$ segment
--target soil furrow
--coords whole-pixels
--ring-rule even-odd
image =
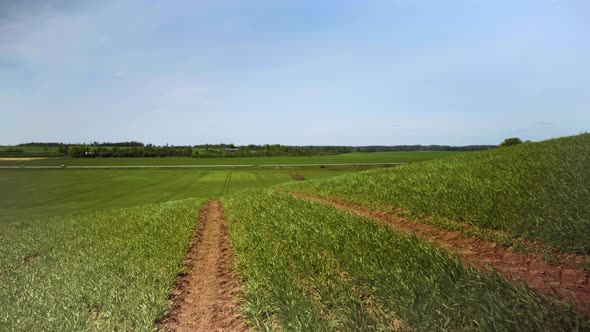
[[[231,267],[231,263],[233,255],[229,245],[227,224],[223,215],[223,209],[219,200],[205,202],[202,208],[199,219],[199,224],[194,236],[185,262],[188,273],[179,277],[176,288],[173,294],[174,306],[172,312],[163,322],[161,326],[164,331],[245,331],[246,329],[238,310],[239,304],[237,298],[240,286],[236,275]]]
[[[323,197],[291,192],[294,196],[326,204],[361,216],[368,217],[376,221],[386,223],[399,232],[411,232],[421,239],[457,254],[464,263],[472,264],[478,268],[485,270],[494,269],[510,281],[514,279],[525,282],[528,286],[550,296],[556,296],[560,299],[571,302],[582,315],[590,316],[590,293],[589,274],[584,271],[564,264],[552,265],[535,255],[516,252],[511,248],[502,246],[492,242],[479,239],[475,237],[465,237],[462,232],[438,228],[427,224],[407,220],[395,214],[373,210],[367,207],[351,204],[334,199]]]

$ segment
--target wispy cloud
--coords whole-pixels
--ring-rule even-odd
[[[355,3],[300,1],[268,2],[223,1],[113,1],[90,2],[67,0],[46,2],[27,0],[0,3],[0,113],[12,122],[0,121],[0,143],[17,143],[29,134],[37,140],[56,139],[67,141],[132,139],[179,144],[210,141],[242,143],[278,142],[288,144],[473,144],[496,143],[507,135],[538,139],[587,130],[590,124],[586,86],[590,85],[590,46],[586,42],[590,26],[581,13],[585,3],[546,1],[433,3],[368,1]],[[89,118],[97,127],[81,130],[74,124]],[[40,126],[20,124],[32,117],[40,118]],[[161,126],[173,128],[162,138]],[[61,128],[58,136],[50,128]]]

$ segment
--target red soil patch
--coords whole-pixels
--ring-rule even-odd
[[[551,265],[536,255],[519,253],[508,247],[501,246],[493,242],[481,240],[475,237],[466,237],[461,231],[447,230],[426,224],[407,220],[395,214],[373,210],[366,207],[347,203],[334,199],[298,193],[291,192],[294,196],[322,203],[388,224],[398,232],[411,232],[421,239],[457,254],[464,263],[471,264],[482,270],[494,269],[509,280],[515,279],[525,282],[528,286],[541,292],[572,303],[582,315],[590,316],[590,293],[589,274],[584,271],[573,267],[564,260],[556,265]]]
[[[173,294],[174,308],[170,315],[164,320],[161,326],[164,331],[245,331],[246,328],[238,312],[239,305],[236,296],[239,291],[240,286],[235,274],[231,268],[232,252],[229,246],[227,225],[223,215],[223,210],[219,200],[206,202],[202,208],[200,215],[198,228],[194,236],[185,262],[188,274],[179,277],[176,288]]]

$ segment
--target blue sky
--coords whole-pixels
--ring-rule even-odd
[[[141,1],[5,0],[0,2],[0,145],[36,141],[83,142],[137,140],[159,144],[185,144],[218,143],[252,144],[275,143],[297,145],[497,144],[505,137],[515,136],[536,141],[590,130],[590,1],[429,1],[423,0],[329,1]]]

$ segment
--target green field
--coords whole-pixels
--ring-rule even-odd
[[[585,169],[590,162],[590,134],[473,153],[355,153],[336,156],[202,159],[192,158],[52,159],[27,162],[31,165],[195,165],[232,165],[317,164],[313,166],[171,169],[0,169],[0,330],[157,330],[159,321],[170,309],[168,298],[177,274],[183,272],[182,262],[202,202],[221,197],[230,229],[230,240],[235,252],[234,265],[243,283],[240,299],[242,313],[254,330],[302,330],[325,331],[358,330],[518,330],[527,331],[590,330],[590,323],[570,305],[533,291],[524,284],[507,282],[498,274],[464,265],[458,257],[412,235],[403,234],[371,220],[290,195],[287,190],[334,198],[380,211],[391,211],[439,225],[467,223],[483,229],[500,230],[514,238],[533,239],[553,248],[587,255],[590,230],[590,173]],[[381,163],[410,162],[400,166],[325,166],[331,163]]]
[[[191,199],[124,209],[115,209],[49,218],[36,218],[0,224],[0,331],[72,331],[155,330],[154,322],[162,317],[169,309],[167,298],[181,267],[200,206],[200,201]]]
[[[550,331],[590,330],[590,322],[581,316],[569,305],[531,290],[523,283],[508,283],[496,272],[477,270],[461,263],[458,256],[419,239],[413,234],[399,234],[392,228],[332,207],[291,196],[288,191],[332,198],[386,212],[395,213],[439,226],[469,223],[482,229],[501,230],[516,238],[533,239],[558,250],[588,254],[590,227],[590,171],[590,134],[467,154],[420,163],[339,176],[333,178],[280,185],[272,190],[244,192],[222,198],[230,224],[231,238],[236,250],[236,263],[244,281],[243,310],[250,323],[261,331],[271,328],[301,330],[459,330]]]
[[[194,228],[200,203],[205,199],[216,198],[243,190],[261,188],[299,179],[310,179],[327,177],[358,170],[358,168],[322,168],[318,167],[296,168],[232,170],[206,169],[147,169],[56,169],[46,170],[22,169],[0,170],[0,330],[46,331],[81,330],[155,330],[157,321],[170,309],[167,297],[181,268],[191,232]]]
[[[315,203],[295,198],[288,193],[267,192],[247,192],[223,198],[230,224],[231,236],[237,255],[236,262],[245,281],[243,292],[243,310],[249,321],[259,330],[274,328],[301,331],[393,330],[438,331],[547,331],[589,329],[590,325],[574,313],[569,306],[541,297],[522,285],[512,286],[496,274],[478,272],[472,268],[465,268],[457,258],[410,235],[400,235],[387,226]]]
[[[0,157],[3,156],[27,157],[28,156],[50,156],[55,157],[60,155],[57,147],[37,146],[0,146]],[[11,148],[13,150],[15,149],[22,150],[22,152],[10,152]]]
[[[590,134],[575,136],[455,156],[423,163],[417,163],[385,170],[376,170],[356,175],[351,174],[325,181],[303,183],[289,189],[331,197],[381,210],[403,209],[410,214],[424,214],[472,224],[487,229],[503,230],[516,237],[530,238],[562,250],[589,254],[590,248]]]
[[[28,154],[32,154],[53,153],[58,153],[58,149],[57,147],[49,146],[0,146],[0,152],[4,152],[10,149],[18,149],[23,150],[23,153]]]
[[[0,329],[36,331],[53,330],[155,330],[157,321],[170,309],[167,297],[181,268],[181,263],[187,248],[190,233],[194,227],[200,202],[248,189],[262,188],[291,181],[322,178],[360,170],[365,167],[321,167],[317,166],[256,169],[12,169],[0,170]]]
[[[60,215],[96,209],[108,209],[191,198],[214,198],[246,189],[261,188],[294,180],[291,175],[300,174],[306,179],[312,179],[332,176],[354,171],[356,168],[315,168],[287,168],[263,170],[232,170],[142,169],[133,170],[121,169],[69,169],[35,170],[24,169],[0,170],[0,223],[17,218],[27,219],[33,217]]]
[[[386,163],[409,162],[429,160],[443,157],[455,154],[461,154],[461,152],[376,152],[374,153],[350,153],[338,155],[313,156],[291,157],[261,157],[213,158],[194,158],[186,157],[146,158],[51,158],[42,160],[22,161],[0,160],[0,165],[34,165],[41,166],[78,165],[82,166],[86,165],[107,166],[120,165],[118,166],[147,165],[261,165],[284,164],[321,164],[344,163]]]

